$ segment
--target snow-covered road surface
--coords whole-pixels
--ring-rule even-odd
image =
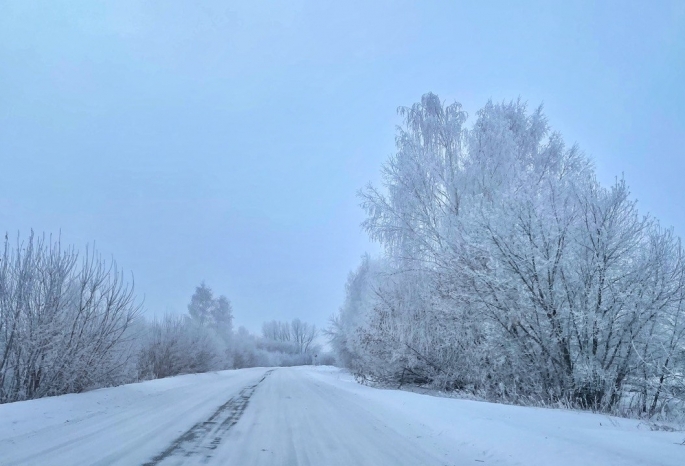
[[[569,411],[527,408],[428,396],[396,390],[381,390],[358,385],[346,374],[334,368],[301,367],[270,369],[260,368],[176,377],[73,395],[0,405],[0,465],[260,465],[527,465],[682,465],[685,457],[684,432],[652,431],[637,421]]]

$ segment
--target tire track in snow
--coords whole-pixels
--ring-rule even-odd
[[[221,406],[206,420],[196,424],[172,442],[170,446],[142,466],[160,466],[167,463],[171,463],[175,460],[203,455],[202,462],[206,463],[211,459],[213,450],[215,450],[228,430],[236,424],[247,407],[251,398],[259,384],[265,380],[275,369],[271,369],[265,373],[261,379],[254,384],[245,387],[235,396],[231,398]]]

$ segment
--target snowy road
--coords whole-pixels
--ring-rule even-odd
[[[252,369],[170,378],[91,392],[4,405],[0,405],[0,465],[261,465],[603,465],[682,465],[685,447],[677,444],[685,439],[685,433],[652,431],[638,422],[585,413],[509,406],[427,396],[395,390],[381,390],[360,386],[336,368],[304,368]]]

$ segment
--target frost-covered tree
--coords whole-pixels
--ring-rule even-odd
[[[203,282],[196,289],[188,306],[188,315],[166,315],[161,319],[156,319],[148,323],[139,344],[138,363],[138,373],[140,378],[161,378],[186,373],[204,372],[214,370],[228,369],[233,367],[235,354],[232,325],[233,321],[232,307],[230,301],[223,295],[215,298],[212,290]]]
[[[217,329],[222,335],[229,335],[232,333],[233,315],[232,305],[226,296],[221,295],[215,301],[211,314]]]
[[[215,305],[215,301],[212,290],[203,281],[196,289],[188,306],[189,315],[201,325],[209,324],[212,319],[212,312]]]
[[[292,348],[299,354],[303,354],[308,353],[312,350],[314,341],[319,333],[315,326],[302,321],[296,318],[291,322],[275,320],[263,323],[262,328],[262,335],[263,339],[283,344],[284,349],[287,345]]]
[[[575,147],[567,147],[559,134],[552,131],[540,106],[531,113],[522,101],[488,104],[478,112],[472,128],[466,128],[466,114],[458,103],[446,106],[432,93],[411,107],[399,109],[404,121],[396,137],[397,151],[383,166],[383,188],[368,186],[361,194],[367,233],[384,246],[384,256],[376,261],[366,258],[348,281],[346,301],[328,331],[341,362],[363,377],[392,383],[427,382],[444,387],[470,390],[496,398],[568,403],[588,408],[606,410],[630,409],[650,415],[672,408],[683,400],[683,357],[685,348],[682,299],[685,288],[681,241],[652,218],[640,216],[623,179],[606,188],[597,182],[591,162]]]
[[[165,315],[161,320],[156,319],[149,323],[141,345],[138,361],[139,377],[145,379],[160,378],[189,373],[197,373],[229,368],[226,359],[226,344],[212,329],[201,325],[194,319],[181,315]]]
[[[203,282],[196,289],[188,306],[188,311],[191,318],[200,325],[212,327],[217,333],[228,340],[232,332],[233,314],[232,306],[227,297],[222,295],[215,299],[212,289]]]
[[[295,318],[292,322],[274,320],[263,323],[261,337],[251,334],[244,328],[236,335],[235,354],[236,367],[248,367],[256,365],[277,366],[309,365],[314,363],[315,356],[321,349],[315,340],[318,334],[316,327]]]
[[[211,289],[203,282],[195,291],[188,306],[189,314],[179,316],[167,315],[161,319],[147,323],[138,344],[138,378],[158,378],[193,372],[262,366],[287,366],[312,364],[313,356],[319,349],[314,340],[317,334],[315,327],[295,319],[292,323],[276,321],[264,323],[262,338],[252,334],[242,326],[234,333],[232,329],[233,316],[230,301],[224,296],[215,297]]]
[[[290,323],[286,321],[279,321],[273,320],[262,324],[262,335],[264,338],[279,342],[288,342],[292,341],[292,333]]]
[[[291,327],[292,340],[300,354],[309,353],[312,345],[318,333],[316,326],[303,322],[297,318],[292,321],[290,328]]]
[[[104,261],[96,252],[88,251],[80,257],[73,248],[63,248],[59,241],[36,237],[32,234],[26,241],[18,241],[14,247],[6,237],[0,260],[0,402],[9,402],[82,391],[89,388],[121,383],[132,379],[132,345],[135,335],[131,330],[139,312],[132,285],[128,284],[114,263]]]

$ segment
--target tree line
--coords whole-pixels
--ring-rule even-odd
[[[87,250],[81,255],[72,247],[64,248],[59,240],[32,235],[13,244],[6,235],[0,259],[0,404],[68,393],[76,393],[95,388],[182,374],[256,366],[279,366],[312,364],[322,350],[316,341],[318,331],[314,326],[301,321],[264,323],[263,336],[252,335],[243,327],[233,331],[233,310],[230,301],[223,295],[215,297],[213,291],[204,283],[197,287],[188,306],[188,313],[180,315],[168,314],[160,318],[146,319],[134,292],[133,280],[128,280],[114,262],[103,259],[96,251]],[[331,364],[331,356],[320,355],[319,362]],[[271,333],[271,328],[279,328],[279,334]]]
[[[396,153],[382,165],[382,187],[369,185],[359,193],[367,217],[362,227],[384,248],[380,257],[365,257],[347,281],[345,302],[327,331],[341,362],[362,380],[399,386],[409,383],[427,384],[442,389],[467,391],[489,399],[523,403],[555,404],[630,415],[655,416],[682,410],[685,397],[685,265],[680,238],[649,215],[640,214],[623,178],[606,187],[598,182],[592,162],[575,146],[566,146],[560,134],[552,130],[541,106],[531,111],[523,101],[488,103],[477,113],[474,124],[467,127],[467,115],[459,103],[445,105],[435,94],[425,94],[419,103],[398,109],[403,121],[396,135]]]

